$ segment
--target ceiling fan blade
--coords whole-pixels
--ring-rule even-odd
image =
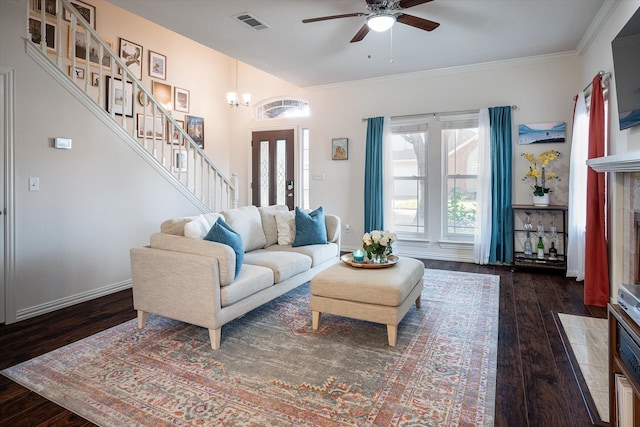
[[[396,21],[401,23],[407,25],[427,31],[432,31],[437,28],[440,24],[436,22],[425,19],[411,15],[405,14],[401,14],[397,16]]]
[[[305,23],[317,22],[321,21],[350,17],[365,16],[368,14],[364,13],[358,12],[357,13],[353,13],[337,15],[327,16],[315,18],[307,19],[303,19],[302,22]]]
[[[361,41],[368,34],[369,30],[369,26],[365,23],[356,34],[352,39],[350,42],[352,43]]]
[[[401,0],[398,5],[402,8],[405,9],[413,7],[422,4],[432,1],[433,0]]]

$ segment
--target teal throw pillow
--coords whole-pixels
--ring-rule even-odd
[[[296,247],[317,244],[327,244],[327,235],[324,212],[322,205],[319,208],[307,214],[306,212],[298,207],[295,208],[295,219],[296,231],[294,241],[291,247]]]
[[[242,240],[240,234],[235,231],[230,225],[226,223],[222,216],[221,218],[220,216],[203,239],[220,243],[230,246],[234,250],[236,257],[235,273],[234,277],[236,279],[241,269],[244,257],[244,250]]]

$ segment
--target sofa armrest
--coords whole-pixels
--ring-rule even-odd
[[[220,327],[219,316],[221,308],[220,286],[217,260],[211,257],[156,249],[149,247],[137,247],[130,250],[134,306],[136,310],[152,313],[216,330]]]
[[[325,214],[325,221],[327,232],[327,240],[332,243],[336,243],[340,246],[341,226],[341,221],[339,217],[334,215],[329,214]]]
[[[226,286],[233,282],[235,275],[235,268],[236,256],[234,251],[230,246],[215,242],[162,233],[153,233],[150,239],[150,248],[196,255],[217,259],[218,263],[219,278],[221,286]]]

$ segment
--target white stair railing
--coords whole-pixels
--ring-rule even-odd
[[[224,176],[204,152],[126,65],[114,51],[112,46],[100,37],[86,20],[68,0],[58,0],[55,15],[41,7],[34,12],[34,4],[42,5],[49,2],[35,0],[28,0],[27,5],[29,40],[27,40],[27,52],[34,56],[38,51],[41,58],[33,58],[39,61],[46,59],[49,64],[41,64],[74,84],[63,84],[76,94],[83,94],[100,108],[90,108],[97,114],[111,118],[106,121],[118,126],[118,133],[159,171],[177,186],[204,210],[219,211],[237,206],[237,196],[235,190],[238,178],[234,175],[231,181]],[[69,55],[62,54],[63,15],[69,22]],[[57,25],[50,25],[54,19]]]

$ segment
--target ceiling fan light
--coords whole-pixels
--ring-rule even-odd
[[[377,32],[382,32],[386,31],[392,27],[396,20],[395,16],[383,14],[379,15],[370,16],[367,20],[367,24],[370,29]]]

